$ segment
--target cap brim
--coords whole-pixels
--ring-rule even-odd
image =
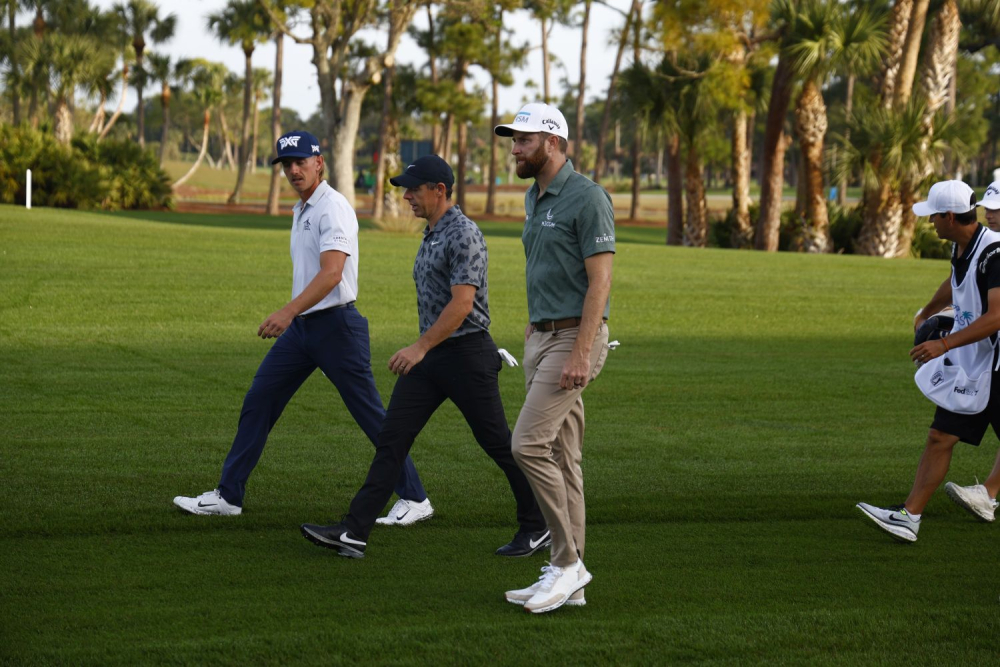
[[[912,208],[913,213],[919,217],[927,217],[938,212],[926,201],[922,202],[919,202],[913,205]]]
[[[390,184],[399,187],[411,188],[418,186],[428,181],[424,180],[412,175],[405,173],[389,179]]]
[[[996,199],[986,199],[982,201],[978,202],[977,206],[992,210],[996,210],[1000,209],[1000,198]]]
[[[322,155],[314,153],[307,152],[287,153],[283,155],[277,157],[272,160],[271,163],[273,165],[278,163],[282,160],[286,158],[297,158],[318,157]]]
[[[499,125],[494,128],[494,132],[497,136],[506,137],[513,137],[514,129],[513,125],[508,124],[506,125]]]

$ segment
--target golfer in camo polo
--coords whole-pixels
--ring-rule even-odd
[[[364,485],[352,500],[349,513],[336,526],[303,525],[302,534],[315,544],[337,550],[340,555],[363,558],[369,533],[390,497],[402,465],[417,435],[445,399],[450,399],[462,412],[480,446],[505,473],[515,498],[519,528],[512,542],[498,549],[497,554],[507,556],[527,556],[551,543],[544,519],[527,480],[511,453],[511,436],[499,392],[498,375],[503,361],[488,331],[490,322],[487,279],[488,257],[482,231],[451,202],[454,179],[450,166],[435,154],[418,159],[390,183],[406,189],[404,196],[416,216],[428,220],[414,264],[413,277],[416,283],[420,336],[415,343],[396,352],[389,360],[389,369],[398,376],[376,446],[376,453]]]
[[[549,612],[564,604],[585,605],[583,589],[593,578],[584,566],[585,512],[581,463],[584,429],[583,389],[600,373],[607,355],[609,303],[613,257],[615,250],[613,210],[609,194],[600,186],[574,170],[566,155],[568,128],[562,113],[551,105],[534,103],[523,106],[511,124],[496,126],[495,134],[512,139],[518,177],[536,179],[525,198],[526,215],[522,237],[525,250],[529,324],[525,332],[524,367],[527,395],[513,433],[513,455],[530,481],[552,535],[551,565],[545,567],[538,582],[524,589],[508,591],[505,598],[533,613]]]

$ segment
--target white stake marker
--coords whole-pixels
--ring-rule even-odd
[[[32,190],[32,172],[28,168],[26,176],[26,209],[31,210]]]

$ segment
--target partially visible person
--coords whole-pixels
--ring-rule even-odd
[[[950,276],[941,285],[914,322],[918,330],[927,319],[951,304],[955,309],[955,323],[949,335],[920,343],[910,350],[910,359],[923,365],[946,354],[949,363],[967,371],[969,377],[980,377],[982,373],[992,373],[990,393],[985,409],[973,414],[956,412],[938,405],[910,492],[904,503],[884,508],[861,502],[856,505],[867,519],[899,541],[917,541],[923,511],[948,471],[954,447],[959,441],[978,446],[989,426],[1000,436],[1000,379],[997,372],[997,334],[1000,329],[1000,235],[977,223],[975,195],[970,187],[960,181],[945,181],[933,184],[926,201],[915,204],[912,209],[917,216],[928,216],[940,238],[953,242]],[[963,488],[950,483],[946,489],[951,498],[981,519],[992,520],[1000,483],[1000,462],[1000,457],[986,484]],[[945,381],[944,372],[931,376],[930,384],[937,386]]]
[[[256,334],[263,339],[277,338],[261,363],[242,406],[237,432],[223,467],[217,488],[195,497],[176,496],[173,503],[183,510],[196,515],[239,515],[242,511],[247,482],[262,453],[269,434],[289,400],[318,366],[333,384],[356,422],[374,444],[385,414],[371,369],[368,322],[354,306],[358,293],[358,222],[354,211],[345,198],[323,180],[325,165],[317,139],[306,131],[292,131],[279,138],[276,146],[277,156],[271,163],[281,163],[288,182],[301,198],[294,208],[290,247],[293,270],[292,300],[264,320]],[[407,458],[395,482],[395,489],[407,511],[404,516],[409,522],[431,518],[433,511],[411,458]]]
[[[988,186],[982,199],[977,205],[983,208],[987,225],[992,231],[1000,232],[1000,181],[995,181]]]
[[[528,481],[511,454],[511,436],[500,395],[498,376],[503,361],[489,333],[490,315],[488,300],[488,255],[485,240],[479,228],[452,202],[453,172],[447,162],[436,155],[421,157],[389,182],[405,189],[404,198],[416,216],[428,220],[411,274],[416,285],[420,337],[412,344],[397,351],[387,364],[397,378],[367,478],[350,505],[349,512],[335,525],[302,524],[301,531],[305,539],[349,557],[362,558],[377,515],[391,495],[393,481],[420,431],[445,400],[451,400],[464,416],[480,446],[505,475],[514,497],[519,528],[512,541],[496,550],[502,556],[528,556],[550,544],[549,532]]]
[[[993,522],[998,504],[996,498],[1000,490],[1000,450],[998,455],[992,470],[984,482],[969,486],[960,486],[952,482],[946,483],[945,490],[949,497],[975,517],[986,522]],[[992,231],[1000,232],[1000,181],[995,181],[988,186],[977,206],[983,207],[987,224]]]
[[[615,241],[614,212],[608,191],[576,171],[567,156],[568,124],[557,107],[538,102],[523,106],[510,124],[496,126],[495,134],[511,138],[518,177],[535,181],[525,196],[525,218],[522,240],[525,249],[528,322],[525,331],[524,367],[527,395],[514,429],[512,444],[515,458],[530,481],[552,535],[551,561],[537,582],[526,588],[506,591],[504,598],[532,613],[546,613],[566,604],[585,605],[584,588],[593,578],[584,564],[586,527],[582,459],[585,424],[582,392],[601,373],[608,351],[608,316]]]

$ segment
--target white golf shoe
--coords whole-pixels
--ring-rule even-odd
[[[386,516],[376,520],[377,525],[385,525],[406,526],[432,518],[434,511],[428,499],[420,502],[399,498]]]
[[[906,510],[904,505],[898,505],[882,508],[861,502],[855,506],[877,526],[899,541],[916,542],[920,526],[920,519],[914,519]]]
[[[505,598],[508,602],[522,606],[530,600],[540,589],[541,583],[545,578],[547,571],[552,565],[547,565],[542,568],[542,575],[537,582],[526,588],[522,589],[507,591],[505,594]],[[585,606],[586,602],[583,588],[581,588],[573,593],[565,603],[568,606]],[[589,576],[585,567],[581,567],[580,572],[578,576]]]
[[[217,515],[230,516],[241,515],[242,507],[228,503],[221,495],[219,491],[215,489],[204,493],[196,497],[176,496],[172,502],[181,509],[192,514],[201,515]]]
[[[570,597],[591,582],[592,576],[584,567],[581,559],[572,565],[562,568],[551,565],[547,567],[538,583],[538,588],[532,597],[524,603],[524,609],[531,613],[538,614],[552,611],[567,603]]]
[[[993,522],[995,518],[995,511],[998,506],[997,500],[990,498],[987,490],[984,485],[978,484],[971,486],[964,487],[948,482],[945,486],[946,493],[954,502],[974,516],[984,522]]]

